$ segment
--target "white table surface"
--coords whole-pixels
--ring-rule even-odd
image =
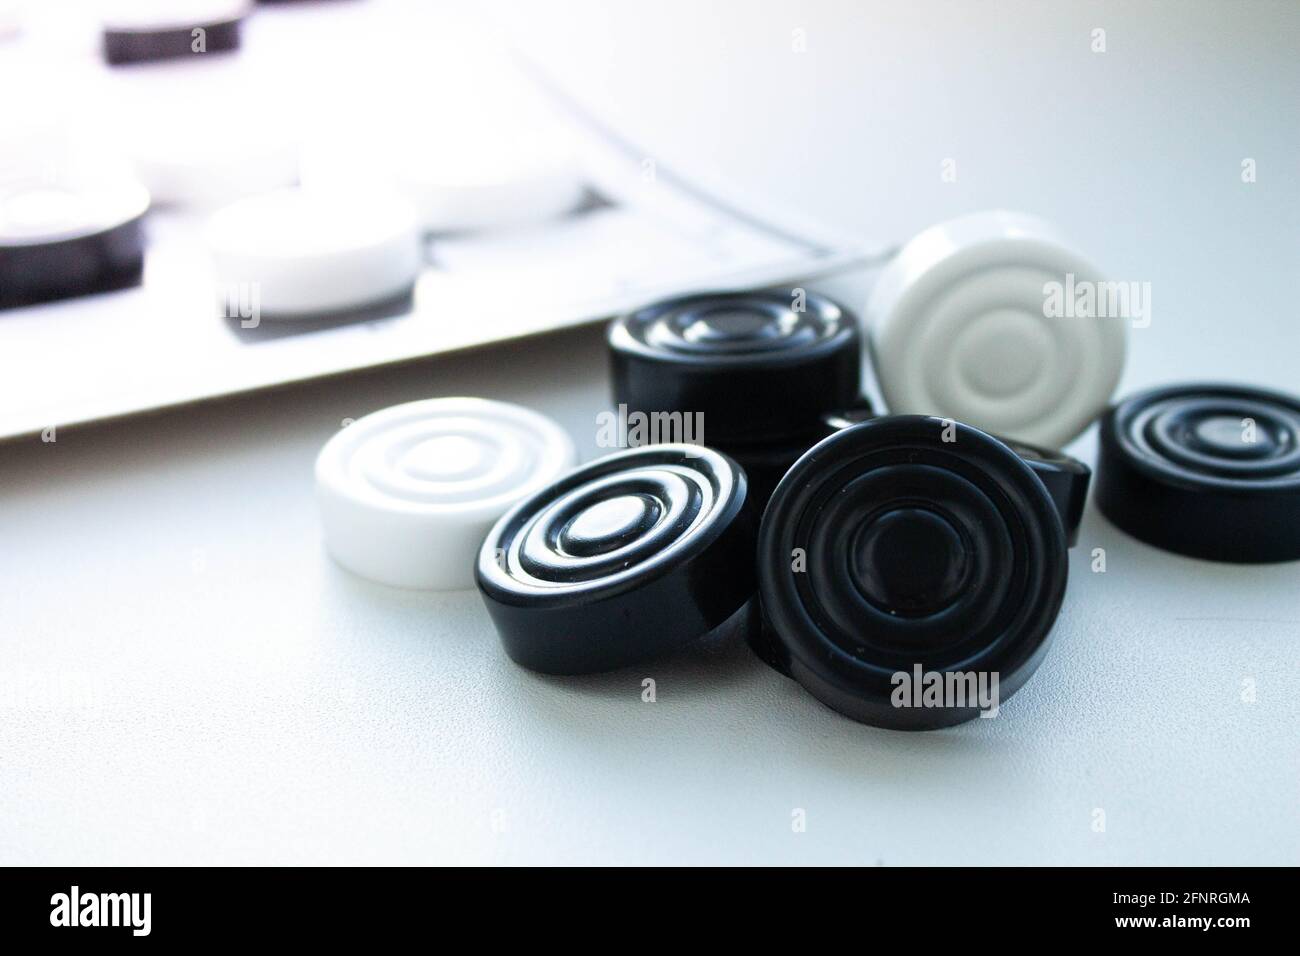
[[[594,458],[597,412],[608,405],[602,337],[594,329],[342,379],[0,447],[0,864],[480,862],[626,862],[1284,864],[1300,863],[1300,563],[1245,568],[1184,559],[1132,541],[1088,508],[1051,654],[998,717],[927,735],[880,731],[838,717],[731,641],[702,645],[645,669],[581,679],[539,678],[505,659],[476,593],[406,593],[359,581],[324,556],[310,488],[313,457],[342,421],[399,401],[439,394],[474,394],[520,402],[554,415]],[[1153,324],[1134,333],[1121,392],[1165,381],[1220,377],[1297,390],[1300,340],[1293,292],[1300,241],[1298,8],[1281,4],[1012,5],[764,6],[743,20],[734,7],[673,4],[651,16],[580,3],[544,15],[510,3],[506,10],[567,79],[675,158],[866,236],[900,238],[946,215],[1002,204],[1054,218],[1117,277],[1153,283]],[[1107,28],[1107,53],[1089,52],[1090,28]],[[1242,158],[1257,159],[1258,182],[1240,182]],[[792,29],[805,29],[808,53],[789,53]],[[940,162],[957,159],[958,182],[940,182]],[[642,703],[641,679],[657,680],[657,703]],[[1089,569],[1095,547],[1106,549],[1106,574]],[[1092,461],[1093,431],[1071,449]]]

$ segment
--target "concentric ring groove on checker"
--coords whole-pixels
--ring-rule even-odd
[[[1155,388],[1129,397],[1111,409],[1101,421],[1096,489],[1098,507],[1112,522],[1140,540],[1174,552],[1207,559],[1251,563],[1300,559],[1300,398],[1273,391],[1231,384],[1196,383]]]
[[[1103,409],[1117,383],[1124,361],[1126,329],[1124,317],[1050,317],[1045,314],[1048,283],[1097,283],[1101,278],[1096,268],[1067,245],[1047,222],[1019,214],[989,211],[933,226],[912,239],[879,277],[865,312],[882,391],[891,412],[931,414],[962,421],[1001,435],[1058,448],[1076,437]]]
[[[1045,487],[1019,457],[1000,441],[966,425],[949,425],[941,419],[917,416],[886,416],[839,431],[806,453],[779,484],[765,512],[759,538],[759,575],[765,630],[751,638],[762,657],[790,675],[834,709],[868,723],[905,729],[941,727],[974,717],[972,707],[918,713],[901,711],[891,705],[892,675],[920,666],[928,672],[998,672],[1003,700],[1029,678],[1042,656],[1064,593],[1067,569],[1064,528]]]
[[[573,442],[557,424],[541,414],[516,405],[482,399],[457,397],[424,400],[391,407],[359,419],[341,430],[323,448],[316,462],[316,485],[328,550],[340,564],[370,579],[402,587],[447,589],[472,586],[474,555],[493,522],[513,504],[554,481],[575,463]]]
[[[741,609],[753,594],[753,525],[747,506],[747,483],[743,473],[727,456],[700,446],[666,443],[614,453],[577,469],[516,506],[500,520],[484,540],[478,557],[477,582],[507,652],[519,664],[545,673],[574,674],[614,669],[656,657],[707,633]]]
[[[611,589],[670,563],[677,553],[694,547],[735,495],[736,476],[725,469],[715,468],[702,455],[704,449],[662,444],[641,450],[629,461],[610,462],[613,455],[585,467],[583,481],[566,490],[552,489],[526,504],[517,522],[504,521],[484,543],[483,555],[495,583],[548,599],[568,590]],[[573,553],[561,541],[563,529],[577,517],[605,503],[633,495],[643,496],[653,502],[656,520],[630,541],[621,542],[617,548],[587,556]]]
[[[659,412],[700,414],[711,443],[762,442],[805,435],[818,415],[852,403],[860,393],[862,357],[856,317],[827,298],[797,289],[692,294],[659,302],[613,320],[608,333],[615,401],[645,415]]]

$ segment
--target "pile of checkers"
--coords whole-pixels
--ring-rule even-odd
[[[1092,475],[1087,465],[1056,451],[1101,417],[1095,501],[1113,524],[1156,547],[1215,561],[1266,562],[1300,559],[1300,398],[1235,384],[1188,384],[1151,389],[1110,404],[1124,358],[1127,322],[1122,316],[1054,318],[1044,312],[1044,286],[1054,277],[1093,282],[1097,272],[1041,221],[998,212],[935,226],[908,243],[877,280],[862,322],[842,306],[801,288],[694,295],[657,303],[612,321],[608,335],[614,402],[624,422],[638,416],[690,434],[690,441],[646,443],[575,466],[574,444],[558,425],[530,409],[482,399],[439,398],[396,406],[357,420],[326,443],[316,466],[317,488],[328,548],[340,564],[371,579],[410,588],[478,587],[508,655],[523,667],[551,674],[584,674],[643,664],[724,626],[741,628],[756,655],[837,711],[865,724],[929,730],[975,717],[976,706],[896,707],[891,698],[899,672],[997,674],[1003,701],[1031,676],[1045,655],[1067,584],[1067,549],[1074,543]],[[881,394],[889,412],[871,407],[865,392]]]
[[[0,129],[0,311],[132,288],[144,281],[150,221],[157,210],[202,218],[202,248],[209,263],[215,302],[222,317],[280,319],[354,317],[358,311],[395,307],[405,312],[426,262],[425,236],[469,233],[557,220],[588,201],[586,174],[561,136],[539,129],[535,117],[498,117],[492,111],[455,113],[457,149],[447,149],[444,131],[414,125],[394,130],[377,119],[374,130],[395,138],[383,149],[375,149],[349,125],[293,123],[273,110],[235,107],[248,92],[239,78],[257,74],[172,71],[178,63],[195,64],[238,50],[243,22],[256,11],[252,0],[113,0],[100,5],[103,59],[117,72],[149,79],[153,88],[128,86],[120,142],[94,141],[22,128]],[[210,120],[213,110],[240,112],[241,136]],[[168,103],[166,124],[156,123],[156,102]],[[137,101],[141,88],[156,92]]]

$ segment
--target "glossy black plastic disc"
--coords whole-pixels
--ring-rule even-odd
[[[715,446],[738,462],[744,470],[749,481],[750,496],[755,512],[760,515],[780,480],[799,458],[815,444],[845,425],[839,424],[845,414],[853,416],[859,421],[874,417],[875,413],[865,398],[859,398],[858,403],[850,411],[816,418],[815,425],[797,437],[766,442],[740,443],[720,443]]]
[[[203,56],[239,49],[242,17],[233,17],[217,21],[178,25],[171,24],[157,27],[105,25],[103,32],[103,48],[106,61],[113,65],[149,62],[193,56]]]
[[[1099,508],[1114,524],[1141,540],[1170,551],[1213,560],[1250,563],[1300,559],[1300,398],[1262,389],[1222,384],[1189,384],[1153,389],[1127,398],[1109,411],[1101,421],[1096,498]]]
[[[704,444],[766,442],[807,435],[822,413],[854,403],[860,392],[862,360],[856,318],[828,299],[800,290],[693,295],[661,302],[615,320],[609,329],[614,401],[634,412],[702,413]]]
[[[1084,463],[1061,452],[994,435],[1024,460],[1044,484],[1057,509],[1065,528],[1068,546],[1072,547],[1077,543],[1078,533],[1091,479],[1091,469]],[[828,435],[876,417],[870,406],[865,404],[826,416],[824,434]]]
[[[146,189],[133,182],[88,185],[69,182],[39,180],[11,184],[0,190],[0,309],[125,288],[141,283],[145,241],[143,222],[150,201]]]
[[[982,708],[975,700],[947,697],[938,706],[898,706],[895,675],[921,673],[996,678],[998,701],[1006,701],[1038,667],[1063,598],[1068,571],[1062,523],[1044,486],[1029,467],[1002,442],[970,426],[919,416],[885,416],[839,432],[811,448],[781,480],[764,514],[758,544],[758,575],[765,628],[754,640],[756,651],[832,708],[862,722],[900,729],[932,729],[974,718]]]
[[[620,451],[578,468],[557,483],[519,504],[498,522],[481,545],[475,578],[507,653],[516,662],[533,670],[554,674],[578,674],[609,670],[649,660],[697,639],[722,624],[750,600],[754,592],[754,522],[748,508],[746,478],[735,463],[720,453],[698,446],[670,444]]]

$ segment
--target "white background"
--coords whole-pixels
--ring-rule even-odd
[[[476,593],[420,594],[373,586],[337,568],[323,555],[310,488],[313,456],[341,421],[401,400],[461,392],[518,401],[556,416],[594,457],[597,412],[609,404],[600,334],[580,332],[403,368],[0,447],[0,863],[403,862],[1281,863],[1299,863],[1300,564],[1235,567],[1175,557],[1129,539],[1088,508],[1051,654],[998,718],[926,735],[872,730],[836,716],[732,642],[704,645],[647,669],[578,680],[535,677],[504,658]],[[1153,323],[1134,333],[1121,390],[1205,377],[1300,389],[1294,286],[1300,243],[1300,13],[1294,4],[566,4],[547,11],[523,2],[498,5],[529,47],[600,111],[670,160],[868,237],[898,238],[955,213],[1002,204],[1052,218],[1116,278],[1153,283]],[[1091,573],[1089,551],[1106,548],[1107,573]],[[1107,29],[1107,52],[1090,52],[1092,28]],[[657,680],[658,703],[640,701],[644,676]],[[1255,158],[1259,181],[1242,184],[1240,162]],[[940,182],[943,159],[957,160],[958,182]],[[792,30],[804,29],[808,52],[791,52]],[[791,832],[793,810],[806,811],[807,832]],[[1092,461],[1091,431],[1072,450]]]

